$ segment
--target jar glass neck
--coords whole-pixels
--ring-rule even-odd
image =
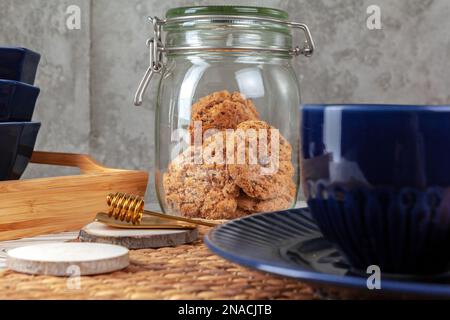
[[[194,65],[202,65],[206,66],[208,65],[229,63],[232,64],[273,64],[290,66],[292,61],[292,56],[269,53],[271,54],[261,53],[257,55],[253,54],[250,52],[216,52],[194,51],[187,52],[168,55],[165,63],[166,67],[172,65],[172,62],[181,63],[188,61]]]

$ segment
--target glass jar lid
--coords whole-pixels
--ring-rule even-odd
[[[157,17],[148,17],[154,27],[155,36],[159,35],[161,46],[158,50],[169,54],[171,53],[195,49],[200,50],[218,51],[223,50],[267,52],[285,53],[294,56],[302,55],[311,56],[314,50],[314,44],[309,29],[305,24],[288,21],[288,13],[282,10],[264,7],[240,6],[195,6],[174,8],[167,11],[165,20]],[[222,32],[227,29],[257,30],[275,33],[283,33],[288,36],[288,40],[267,42],[255,40],[253,44],[251,35],[247,40],[250,45],[246,46],[239,42],[235,43],[228,41],[225,46],[219,43],[217,34],[211,36],[202,43],[189,43],[195,41],[196,37],[185,36],[186,32],[193,30],[205,30],[207,29]],[[298,29],[304,31],[305,41],[303,46],[292,47],[291,36],[291,29]],[[185,37],[172,37],[162,44],[161,32],[162,28],[169,33],[183,32]]]
[[[291,56],[292,40],[292,32],[287,24],[288,14],[284,11],[270,8],[235,6],[206,6],[202,7],[186,7],[171,9],[166,14],[166,23],[162,26],[165,33],[164,46],[168,55],[176,55],[198,51],[203,52],[208,51],[207,55],[212,52],[226,54],[241,53],[245,54],[250,51],[257,53],[283,55],[287,57]]]

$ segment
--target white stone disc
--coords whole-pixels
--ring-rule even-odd
[[[33,245],[12,249],[7,252],[7,257],[6,266],[10,269],[19,272],[31,274],[39,274],[60,276],[92,275],[112,272],[126,268],[129,264],[129,254],[127,248],[115,245],[95,243],[64,242],[66,243],[57,243]]]

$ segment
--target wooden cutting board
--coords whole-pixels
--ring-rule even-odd
[[[145,195],[148,179],[148,173],[144,171],[122,170],[103,167],[87,155],[45,152],[33,152],[32,163],[76,167],[82,171],[80,175],[0,182],[0,241],[51,233],[78,230],[95,218],[96,213],[107,210],[106,196],[110,193],[121,192],[141,196]]]

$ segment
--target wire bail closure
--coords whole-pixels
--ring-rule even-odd
[[[134,98],[134,106],[142,106],[143,97],[154,74],[161,73],[164,68],[163,57],[163,53],[192,50],[200,51],[203,50],[208,51],[226,49],[230,48],[222,48],[205,46],[201,47],[165,47],[162,41],[162,26],[168,23],[179,23],[191,21],[208,20],[220,21],[237,20],[248,20],[277,23],[285,25],[294,29],[299,29],[303,31],[305,38],[303,46],[297,46],[289,50],[277,48],[243,47],[236,47],[237,50],[247,51],[272,52],[287,52],[293,56],[303,55],[310,58],[314,53],[315,47],[309,28],[305,24],[264,17],[236,15],[194,15],[190,16],[177,17],[166,19],[161,19],[157,17],[147,17],[153,26],[153,37],[146,41],[150,58],[149,65],[139,85]]]
[[[161,33],[162,20],[157,17],[149,18],[153,24],[154,37],[147,40],[146,44],[149,50],[149,65],[139,85],[134,98],[134,106],[142,106],[143,96],[152,78],[155,73],[161,73],[163,68],[162,55],[163,51],[162,49],[163,47]]]

